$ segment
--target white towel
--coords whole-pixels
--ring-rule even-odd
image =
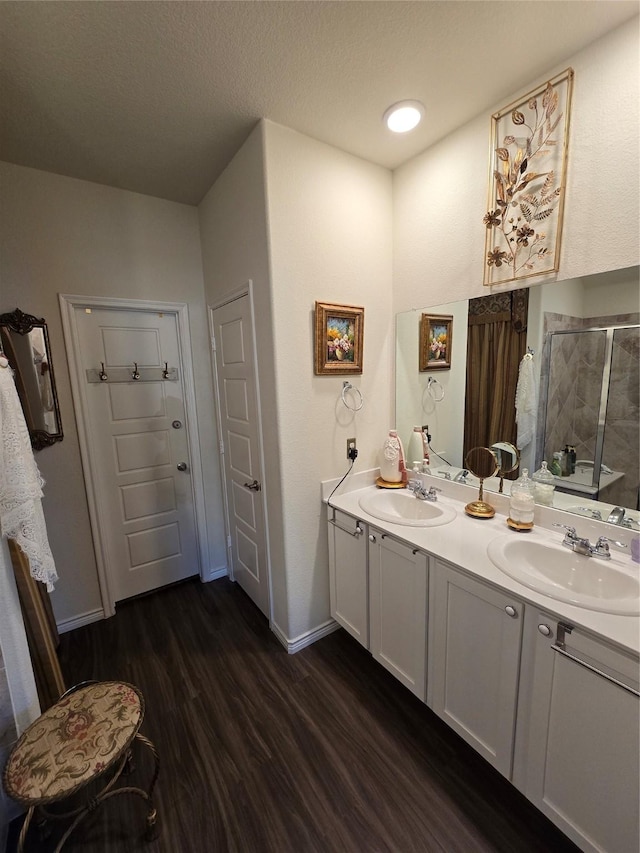
[[[528,353],[522,358],[519,368],[519,373],[515,399],[517,434],[517,446],[520,450],[527,446],[534,438],[537,418],[537,387],[532,354]]]
[[[49,544],[41,501],[43,481],[35,461],[28,430],[15,385],[11,369],[0,364],[0,533],[5,537],[14,539],[28,558],[31,574],[35,579],[45,583],[49,592],[53,591],[53,585],[58,577]]]

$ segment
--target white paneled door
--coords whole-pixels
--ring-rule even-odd
[[[259,436],[258,409],[251,313],[249,296],[245,295],[211,312],[214,343],[218,400],[222,436],[225,483],[231,538],[231,557],[234,578],[264,614],[268,616],[269,594],[266,554],[264,512],[262,490],[262,469]]]
[[[98,521],[110,594],[114,603],[199,573],[199,565],[189,447],[186,425],[177,318],[176,314],[137,310],[75,307],[75,318],[81,358],[81,380],[85,386],[92,472],[96,483]],[[108,378],[99,380],[101,370]],[[166,366],[168,378],[162,376]]]

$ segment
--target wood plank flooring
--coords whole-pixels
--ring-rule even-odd
[[[130,796],[115,797],[105,804],[71,838],[63,850],[89,853],[144,851],[151,853],[411,853],[566,852],[578,849],[434,715],[341,630],[297,654],[288,656],[270,631],[266,620],[238,587],[225,579],[204,585],[194,580],[118,606],[117,616],[62,636],[61,661],[68,685],[87,679],[121,679],[136,684],[145,695],[146,715],[141,731],[157,745],[162,762],[156,797],[161,831],[157,840],[146,845],[142,839],[145,809],[142,801]],[[151,766],[141,752],[130,784],[144,784]],[[34,850],[43,853],[53,847],[32,836]]]

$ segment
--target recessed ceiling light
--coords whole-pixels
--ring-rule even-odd
[[[421,102],[414,100],[406,100],[397,103],[387,109],[384,115],[384,122],[391,131],[398,133],[405,133],[415,128],[421,120],[424,114],[424,107]]]

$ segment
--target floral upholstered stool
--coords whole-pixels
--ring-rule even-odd
[[[18,853],[22,853],[30,824],[34,814],[41,829],[45,829],[48,820],[68,819],[72,821],[54,850],[57,853],[81,821],[108,798],[127,793],[141,797],[147,803],[146,836],[148,840],[155,838],[156,814],[152,797],[159,770],[158,756],[154,745],[138,731],[144,715],[144,700],[138,689],[124,682],[87,682],[69,691],[54,705],[45,712],[23,733],[10,755],[4,773],[3,782],[7,794],[28,809],[18,842]],[[131,768],[132,754],[131,749],[135,739],[151,750],[154,760],[154,771],[148,790],[127,786],[114,786],[124,770]],[[64,811],[50,810],[51,806],[80,793],[85,795],[82,803]],[[89,786],[97,780],[103,785],[95,794]]]

